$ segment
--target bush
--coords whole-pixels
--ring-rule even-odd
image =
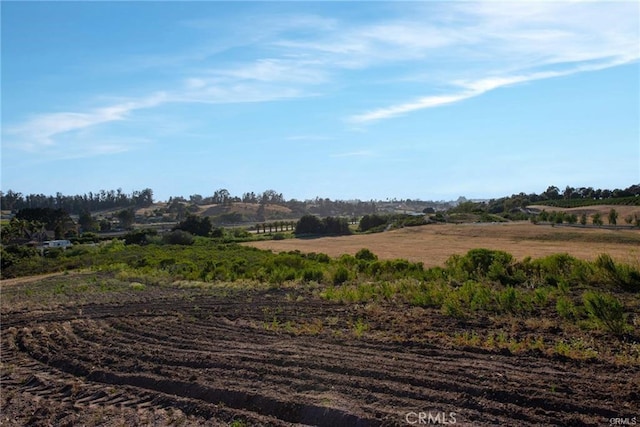
[[[627,291],[636,292],[640,291],[640,271],[629,265],[616,264],[610,256],[606,254],[601,254],[594,263],[603,279]]]
[[[334,285],[339,285],[344,283],[349,280],[349,275],[350,277],[349,271],[343,266],[339,266],[334,273],[332,281]]]
[[[306,269],[303,271],[303,275],[302,277],[305,282],[317,282],[319,283],[323,281],[324,275],[322,271],[317,269],[312,269],[308,268],[310,269]]]
[[[511,287],[507,287],[506,289],[498,294],[498,301],[501,311],[514,314],[520,311],[522,304],[520,300],[522,296],[516,292],[515,288]]]
[[[306,256],[309,260],[313,260],[318,262],[327,264],[330,263],[331,259],[327,254],[311,252],[306,255]]]
[[[1,270],[4,270],[15,264],[17,264],[20,260],[28,258],[37,257],[39,252],[34,248],[31,247],[14,245],[6,246],[3,245],[1,248],[0,263],[1,261]]]
[[[570,298],[564,296],[560,296],[557,300],[556,305],[556,310],[559,316],[565,319],[571,320],[576,318],[577,314],[577,310]]]
[[[376,261],[378,258],[375,254],[368,249],[367,248],[363,248],[356,253],[355,256],[356,259],[367,261]]]
[[[586,310],[590,317],[591,317],[615,335],[621,335],[625,332],[624,308],[621,302],[613,296],[590,291],[583,294],[583,299]]]
[[[125,244],[130,245],[134,244],[139,245],[145,245],[150,243],[152,237],[157,235],[157,231],[152,229],[140,229],[127,233],[124,237]]]
[[[461,280],[474,279],[478,280],[487,277],[491,280],[497,280],[504,284],[509,284],[513,282],[510,273],[513,268],[512,264],[513,260],[512,256],[506,252],[497,250],[493,250],[480,248],[468,251],[466,255],[462,256],[456,255],[451,256],[446,262],[448,272],[451,277]]]
[[[186,246],[194,244],[194,237],[191,233],[178,229],[164,235],[163,238],[163,242],[167,244],[176,245],[184,245]]]

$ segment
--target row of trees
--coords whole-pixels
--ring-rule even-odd
[[[267,229],[269,233],[281,231],[282,232],[284,231],[295,230],[297,222],[295,221],[276,221],[269,223],[264,223],[256,224],[255,229],[257,233],[267,233]]]
[[[564,223],[575,224],[579,222],[582,225],[586,225],[588,221],[587,213],[583,213],[579,216],[571,212],[571,214],[559,211],[548,212],[544,210],[536,217],[532,217],[532,221],[537,222],[539,221],[560,224]],[[619,216],[619,214],[613,207],[606,217],[609,225],[617,225]],[[633,216],[629,215],[624,218],[626,224],[640,227],[640,218],[637,214]],[[597,212],[591,215],[591,224],[599,226],[604,225],[604,220],[602,215]]]
[[[149,188],[139,191],[134,191],[130,194],[126,194],[120,189],[107,191],[101,190],[95,193],[91,192],[81,195],[68,196],[64,195],[59,192],[54,196],[41,194],[31,194],[27,195],[9,190],[5,193],[0,191],[0,204],[3,210],[9,210],[15,212],[29,208],[38,208],[59,209],[71,214],[79,215],[81,212],[86,211],[92,212],[117,208],[141,208],[153,205],[153,191]]]
[[[549,186],[545,192],[540,195],[547,200],[557,200],[562,199],[566,200],[577,199],[589,199],[596,200],[613,198],[640,196],[640,184],[636,184],[624,189],[616,189],[612,190],[604,189],[595,189],[592,187],[583,187],[575,188],[567,185],[562,192],[557,186]]]
[[[258,194],[251,192],[242,193],[242,197],[234,196],[225,188],[215,190],[212,196],[206,197],[199,194],[190,195],[188,200],[182,197],[174,197],[170,198],[169,202],[176,201],[198,205],[220,204],[224,205],[228,205],[232,203],[242,202],[246,203],[279,204],[283,204],[287,202],[282,194],[270,189]]]
[[[510,196],[491,200],[486,203],[476,203],[477,207],[488,213],[495,214],[509,213],[517,209],[523,209],[532,204],[550,202],[555,202],[575,200],[606,201],[604,200],[626,197],[640,197],[640,184],[635,184],[623,189],[616,189],[612,190],[602,189],[594,189],[591,187],[582,187],[576,188],[568,186],[562,191],[557,186],[550,186],[543,192],[539,194],[534,193],[528,194],[524,193],[514,194]]]

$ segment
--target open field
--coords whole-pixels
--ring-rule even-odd
[[[570,339],[551,316],[543,324],[522,318],[499,318],[453,319],[436,310],[400,304],[341,304],[323,299],[318,285],[250,288],[237,285],[176,283],[162,286],[145,286],[120,280],[108,274],[86,273],[2,283],[1,393],[1,425],[108,425],[262,425],[379,426],[407,425],[421,414],[459,425],[559,425],[568,426],[609,425],[610,418],[639,416],[640,376],[637,365],[621,365],[600,361],[570,359],[549,351],[556,340]],[[487,335],[489,330],[501,330],[495,336]]]
[[[640,262],[640,230],[618,230],[540,225],[536,225],[526,222],[519,223],[437,224],[418,227],[409,227],[382,233],[309,239],[289,239],[285,240],[252,242],[247,244],[258,248],[279,251],[299,250],[303,252],[315,252],[326,253],[331,256],[338,256],[345,253],[354,255],[361,248],[368,248],[382,259],[400,258],[423,263],[426,267],[442,265],[451,254],[463,254],[471,249],[480,247],[507,251],[519,259],[529,256],[535,258],[557,253],[567,253],[581,259],[592,260],[602,253],[607,253],[616,260],[636,265]]]

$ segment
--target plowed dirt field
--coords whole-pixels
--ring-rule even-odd
[[[149,286],[143,289],[90,285],[80,293],[69,292],[68,281],[92,283],[94,276],[51,277],[2,286],[1,395],[0,424],[37,426],[116,425],[291,425],[356,426],[448,424],[481,426],[506,425],[610,425],[611,418],[640,417],[640,376],[637,368],[592,361],[578,361],[533,353],[516,354],[447,345],[432,337],[480,326],[452,320],[426,310],[391,305],[375,312],[361,306],[330,303],[318,298],[312,289],[180,288],[176,286]],[[366,319],[367,328],[357,329],[360,319]],[[109,284],[109,278],[99,278],[98,283]]]

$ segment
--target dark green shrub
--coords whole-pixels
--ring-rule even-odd
[[[640,291],[640,271],[630,265],[616,264],[608,254],[601,254],[594,263],[601,279],[607,281],[611,284],[618,286],[627,291],[634,292]]]
[[[269,277],[269,283],[281,284],[286,281],[290,281],[296,279],[296,272],[294,269],[284,266],[280,266],[272,271]]]
[[[329,256],[323,253],[319,253],[311,252],[306,255],[307,259],[316,261],[320,263],[330,263],[331,259]]]
[[[274,257],[272,261],[274,265],[279,266],[284,266],[300,270],[305,267],[306,261],[304,257],[300,253],[290,252],[288,253],[282,253],[278,254]]]
[[[518,293],[515,288],[511,287],[507,287],[506,289],[498,294],[498,300],[499,306],[502,312],[506,312],[514,314],[520,311],[522,307],[521,297]]]
[[[322,282],[324,278],[324,274],[321,270],[317,269],[308,268],[303,271],[303,275],[302,277],[305,282],[318,282],[318,283]]]
[[[358,264],[358,263],[357,259],[353,256],[348,254],[343,254],[338,258],[338,262],[343,265],[350,268]]]
[[[450,277],[460,280],[489,278],[491,280],[498,280],[505,284],[511,282],[510,275],[512,268],[513,257],[509,254],[503,251],[480,248],[468,251],[466,255],[462,256],[456,255],[451,256],[446,262],[447,267]]]
[[[219,239],[224,237],[224,228],[220,227],[213,227],[210,233],[210,236],[215,239]]]
[[[349,271],[348,269],[343,266],[339,266],[336,270],[333,275],[332,283],[335,285],[339,285],[344,283],[348,281],[350,276]]]
[[[181,230],[175,230],[164,235],[162,239],[164,243],[174,245],[183,245],[187,246],[193,244],[195,239],[191,233]]]
[[[376,261],[378,258],[375,254],[368,249],[367,248],[363,248],[356,253],[355,256],[356,259],[367,261]]]
[[[152,236],[156,236],[158,231],[151,229],[138,229],[140,230],[129,231],[124,237],[125,244],[130,245],[134,244],[139,245],[145,245],[149,243]]]
[[[571,320],[576,319],[577,315],[577,309],[571,299],[565,296],[560,296],[556,302],[556,310],[559,316],[565,319]]]
[[[61,248],[51,248],[44,251],[44,256],[47,258],[52,259],[56,259],[61,258],[64,254],[64,250]]]
[[[619,335],[623,334],[625,330],[624,308],[621,302],[613,296],[590,291],[583,294],[583,299],[586,311],[590,316],[608,330],[614,334]]]

